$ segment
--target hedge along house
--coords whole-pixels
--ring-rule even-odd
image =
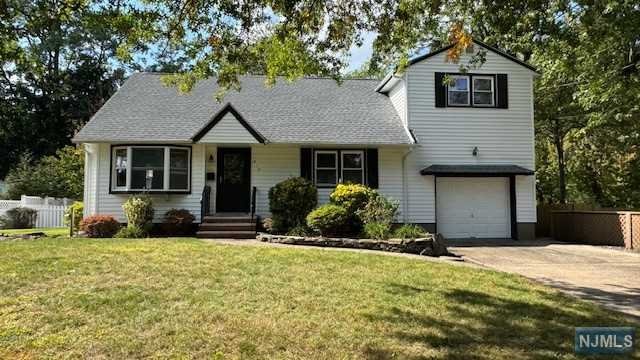
[[[199,221],[231,214],[269,216],[268,190],[275,184],[290,177],[303,176],[318,185],[320,203],[327,202],[332,189],[340,182],[363,183],[400,202],[399,222],[419,224],[450,238],[533,238],[535,220],[533,102],[533,79],[536,73],[532,67],[501,51],[476,41],[472,51],[486,51],[486,64],[470,73],[459,74],[459,65],[445,61],[445,48],[413,60],[402,74],[393,73],[381,80],[346,80],[341,84],[327,78],[304,78],[290,84],[282,79],[272,88],[265,87],[262,75],[241,77],[241,91],[227,93],[222,102],[216,102],[213,96],[217,89],[216,79],[201,80],[189,94],[181,94],[174,88],[163,86],[160,74],[139,73],[133,74],[73,139],[86,147],[85,188],[85,214],[109,214],[125,222],[121,206],[131,193],[149,192],[154,198],[157,222],[171,208],[188,208]],[[448,74],[455,80],[448,87],[442,80]],[[230,235],[224,232],[207,232],[205,236]],[[465,52],[460,62],[466,62],[471,55]]]

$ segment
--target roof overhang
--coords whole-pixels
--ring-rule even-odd
[[[445,177],[503,177],[519,175],[529,176],[534,174],[534,171],[525,168],[517,165],[503,164],[474,165],[432,165],[419,171],[421,175],[429,175]]]

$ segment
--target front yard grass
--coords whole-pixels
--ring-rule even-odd
[[[213,244],[192,239],[100,240],[58,238],[38,240],[11,240],[0,242],[0,358],[209,358],[387,359],[449,358],[482,359],[573,358],[574,326],[622,326],[631,324],[619,315],[509,274],[406,258],[348,252]]]

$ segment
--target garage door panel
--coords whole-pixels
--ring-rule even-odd
[[[467,238],[471,237],[484,238],[497,238],[510,237],[509,185],[507,178],[437,178],[437,221],[438,231],[448,238]]]

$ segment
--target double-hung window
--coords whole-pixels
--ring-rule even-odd
[[[319,150],[315,152],[315,177],[316,185],[321,186],[333,186],[337,184],[338,180],[338,151],[331,151]]]
[[[448,87],[448,104],[455,106],[468,106],[470,102],[469,76],[457,75],[451,75],[451,83]]]
[[[473,106],[485,106],[490,107],[494,106],[494,80],[493,76],[473,76]]]
[[[365,162],[364,151],[360,150],[316,150],[314,161],[315,167],[314,172],[314,177],[316,185],[322,187],[331,187],[335,186],[339,183],[353,183],[364,184],[365,180]]]
[[[190,162],[191,149],[187,147],[163,146],[117,146],[112,149],[112,166],[111,191],[125,191],[186,192],[190,191]]]
[[[341,182],[346,183],[351,183],[364,184],[364,155],[363,151],[341,151],[341,163],[342,165],[341,170],[342,174],[341,178]]]

